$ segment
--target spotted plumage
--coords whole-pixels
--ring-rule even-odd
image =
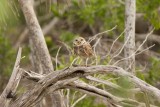
[[[81,57],[90,57],[94,55],[94,54],[93,50],[91,46],[85,39],[81,37],[78,37],[74,39],[73,44],[74,54]]]

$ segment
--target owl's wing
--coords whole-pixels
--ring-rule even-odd
[[[83,46],[84,52],[85,52],[87,56],[93,56],[94,54],[93,50],[91,46],[87,41]]]

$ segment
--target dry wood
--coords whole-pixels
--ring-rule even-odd
[[[93,86],[81,81],[75,81],[66,86],[68,88],[75,89],[84,93],[98,97],[105,98],[106,98],[105,102],[107,99],[107,103],[113,106],[114,107],[123,107],[128,105],[132,106],[136,106],[135,105],[139,107],[146,107],[145,103],[139,102],[135,100],[133,100],[128,98],[128,99],[117,97],[104,90],[98,88],[94,86]],[[158,106],[150,105],[152,107],[156,107]],[[127,102],[129,103],[126,103]],[[135,104],[132,104],[133,103]]]
[[[114,89],[120,90],[121,88],[122,90],[122,87],[109,81],[105,80],[104,80],[90,76],[87,76],[86,78],[91,81],[94,81],[108,86]],[[140,89],[138,88],[134,88],[136,89],[126,89],[126,93],[127,92],[135,93],[140,92]]]
[[[43,77],[42,75],[40,78],[35,78],[36,82],[37,80],[38,82],[33,89],[28,91],[17,99],[10,107],[26,107],[33,104],[38,103],[36,102],[40,100],[48,93],[50,93],[62,88],[66,85],[73,81],[75,81],[79,77],[83,77],[91,74],[100,73],[111,73],[120,76],[128,77],[128,79],[143,91],[147,92],[148,94],[154,96],[160,103],[160,90],[159,90],[156,88],[141,80],[135,76],[130,73],[126,72],[126,71],[119,67],[113,66],[107,65],[109,66],[101,65],[97,65],[99,66],[85,67],[78,67],[68,68],[54,72],[51,73]],[[33,77],[35,76],[32,76],[32,80],[34,80]],[[32,75],[29,73],[28,73],[28,74]],[[36,77],[38,76],[37,74]]]
[[[136,9],[136,0],[125,0],[125,26],[126,30],[125,35],[125,41],[127,41],[127,42],[124,49],[124,56],[127,57],[128,57],[132,55],[132,56],[132,57],[129,58],[125,60],[125,67],[126,71],[128,68],[128,72],[130,72],[134,73],[135,71],[135,55],[133,55],[131,54],[134,54],[135,48],[135,17],[136,11],[135,13]]]
[[[21,79],[22,75],[23,72],[20,70],[19,71],[19,66],[21,58],[21,53],[22,49],[20,48],[19,48],[15,64],[13,70],[13,71],[10,78],[8,83],[6,87],[2,93],[0,97],[0,107],[7,107],[7,103],[8,105],[9,103],[16,93],[17,88]]]

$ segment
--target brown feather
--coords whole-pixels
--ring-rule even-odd
[[[80,37],[76,38],[73,42],[73,48],[74,54],[79,56],[82,57],[89,57],[94,56],[94,54],[93,50],[91,46],[88,42],[86,42],[84,38]]]

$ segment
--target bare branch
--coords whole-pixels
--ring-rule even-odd
[[[57,65],[59,52],[61,48],[60,46],[59,48],[56,55],[56,71],[58,67]]]
[[[66,86],[67,88],[71,88],[84,92],[84,93],[93,95],[99,97],[106,98],[108,103],[114,106],[114,107],[118,107],[122,105],[123,106],[127,104],[129,104],[133,106],[133,103],[135,103],[134,105],[140,106],[144,105],[143,106],[146,104],[140,102],[134,101],[136,100],[121,98],[117,97],[109,93],[108,92],[98,88],[94,86],[92,86],[88,84],[84,83],[86,82],[78,81],[78,80],[71,83]]]
[[[96,94],[96,96],[103,97],[104,97],[108,100],[106,101],[112,104],[118,104],[119,101],[122,101],[117,97],[116,97],[109,93],[101,89],[95,87],[87,84],[83,82],[79,81],[75,81],[66,86],[68,88],[72,88],[77,89],[82,91],[86,91],[92,94]]]
[[[99,83],[104,84],[112,88],[117,89],[121,89],[123,88],[118,85],[106,80],[102,80],[91,76],[86,76],[86,78],[92,81],[98,82]],[[126,89],[127,92],[132,92],[133,93],[140,92],[140,89],[138,88],[136,89]]]
[[[82,96],[71,105],[71,107],[75,107],[76,104],[80,101],[84,99],[87,95],[88,94],[85,94]]]
[[[149,48],[152,48],[154,45],[153,45],[141,51],[141,52],[138,52],[144,44],[147,41],[148,37],[153,33],[154,29],[152,31],[146,35],[146,38],[143,40],[142,44],[140,44],[140,46],[135,50],[135,52],[132,53],[130,56],[124,58],[119,60],[113,64],[114,65],[120,62],[120,61],[126,60],[126,59],[131,58],[132,56],[137,55],[149,49]],[[138,53],[137,52],[138,52]]]
[[[142,51],[132,54],[132,55],[125,58],[123,58],[115,62],[113,65],[115,65],[120,62],[133,56],[134,54],[135,56],[140,54],[144,52],[145,51],[146,51],[155,46],[155,45],[155,44],[148,47],[147,48],[142,50]]]
[[[87,41],[90,42],[91,42],[97,38],[98,36],[108,32],[113,30],[116,29],[117,25],[115,26],[111,29],[103,32],[101,32],[95,35],[91,38]]]
[[[123,50],[128,41],[130,37],[130,33],[128,37],[122,46],[117,54],[113,56],[109,62],[109,65],[112,61],[112,60],[118,56],[119,56],[119,55]],[[118,50],[115,52],[116,53]]]
[[[21,54],[22,50],[23,49],[19,48],[15,64],[13,70],[13,71],[10,78],[8,83],[6,87],[2,93],[0,97],[0,107],[4,107],[8,104],[6,103],[9,103],[14,96],[15,96],[17,88],[21,79],[22,75],[23,71],[22,73],[19,69],[19,66],[21,58]]]
[[[107,57],[109,54],[110,56],[110,54],[115,43],[124,33],[126,30],[126,29],[113,41],[113,42],[110,49],[108,53],[105,57]]]
[[[97,65],[99,66],[83,67],[78,67],[68,68],[61,70],[55,71],[57,72],[52,72],[42,78],[39,78],[39,81],[32,90],[30,90],[16,100],[11,107],[26,107],[35,103],[39,99],[46,94],[46,90],[49,88],[48,92],[52,92],[60,88],[69,83],[79,78],[76,77],[81,77],[86,76],[97,73],[108,74],[106,73],[111,73],[115,75],[122,76],[126,77],[138,87],[143,91],[147,92],[148,94],[154,96],[160,103],[160,90],[141,80],[135,76],[119,67],[107,65]],[[51,86],[50,88],[48,87]],[[22,100],[23,98],[23,102]]]

